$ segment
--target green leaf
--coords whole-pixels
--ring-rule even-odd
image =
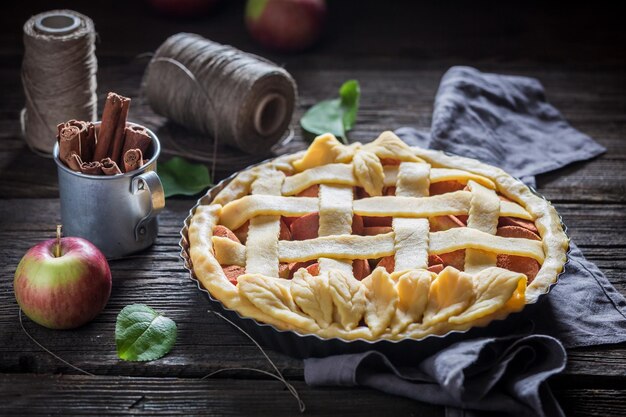
[[[207,167],[201,164],[193,164],[180,157],[174,157],[165,163],[158,165],[158,173],[164,188],[165,197],[169,197],[175,195],[193,195],[202,191],[212,184],[208,169]]]
[[[327,133],[331,133],[342,140],[345,143],[347,143],[347,132],[352,129],[355,124],[359,105],[360,93],[359,83],[355,80],[348,80],[339,88],[339,99],[324,100],[316,104],[307,111],[300,120],[300,124],[304,131],[315,136]]]
[[[357,113],[359,105],[360,93],[360,88],[359,83],[355,80],[349,80],[342,85],[339,91],[341,101],[341,105],[344,111],[343,122],[345,131],[348,131],[352,129],[356,120]]]
[[[320,135],[326,133],[331,133],[336,136],[341,138],[345,137],[345,132],[340,101],[339,99],[320,101],[308,110],[303,116],[300,121],[301,127],[306,131],[315,135]]]
[[[169,352],[176,341],[177,329],[175,322],[143,304],[134,304],[125,307],[118,315],[116,324],[115,337],[118,357],[127,361],[150,361],[160,358]]]

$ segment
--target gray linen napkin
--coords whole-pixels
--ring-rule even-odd
[[[498,416],[563,416],[562,412],[547,386],[543,382],[548,377],[563,370],[566,364],[564,347],[555,339],[541,334],[521,337],[479,338],[455,344],[412,366],[397,366],[383,354],[371,350],[364,353],[305,359],[305,380],[310,385],[366,386],[386,392],[433,404],[446,406],[446,416],[476,416],[484,414]]]
[[[482,415],[491,411],[498,415],[514,415],[559,416],[563,414],[545,381],[550,376],[561,371],[565,365],[566,357],[563,345],[567,348],[626,342],[626,301],[594,264],[586,260],[576,245],[572,243],[568,263],[558,285],[532,309],[523,312],[523,319],[533,324],[533,335],[470,339],[457,343],[411,366],[393,366],[393,359],[376,352],[305,359],[305,381],[311,385],[362,385],[421,401],[446,406],[447,415]],[[554,107],[547,102],[542,85],[536,79],[483,73],[470,67],[453,67],[443,77],[436,97],[430,134],[410,128],[400,128],[395,132],[407,143],[474,158],[500,167],[534,186],[534,176],[557,169],[573,162],[591,158],[604,152],[605,148],[572,127]]]
[[[547,102],[541,82],[533,78],[483,73],[471,67],[451,67],[442,78],[435,102],[430,135],[408,128],[400,128],[395,132],[409,144],[448,152],[477,159],[500,167],[529,184],[534,186],[533,176],[560,168],[573,162],[591,159],[607,150],[588,136],[573,128],[556,108]]]

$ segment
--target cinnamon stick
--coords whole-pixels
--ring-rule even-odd
[[[93,123],[89,122],[81,122],[86,124],[87,128],[87,135],[84,141],[81,141],[81,159],[84,161],[91,161],[93,158],[96,142],[96,136],[95,127]]]
[[[134,126],[127,126],[125,129],[125,134],[123,152],[124,156],[128,150],[133,149],[139,149],[144,156],[152,140],[147,130],[142,126],[132,125]]]
[[[110,91],[107,96],[103,110],[102,121],[100,128],[93,159],[98,160],[109,157],[114,161],[118,161],[120,157],[123,144],[123,139],[130,102],[130,98],[124,97]]]
[[[127,124],[127,118],[129,109],[130,101],[129,97],[126,102],[123,103],[122,111],[115,132],[114,140],[112,145],[111,158],[114,161],[122,165],[123,154],[122,152],[124,144],[125,129]]]
[[[83,162],[80,167],[80,169],[81,173],[89,175],[103,175],[102,166],[101,162],[96,161],[92,161],[94,162]]]
[[[79,134],[80,150],[79,155],[82,161],[90,161],[93,155],[94,150],[95,146],[95,135],[93,131],[94,128],[92,123],[83,121],[73,120],[69,120],[66,124],[70,126],[74,126],[79,128]]]
[[[70,169],[70,160],[73,154],[80,155],[80,129],[75,126],[64,124],[59,124],[57,127],[58,131],[59,153],[59,159],[65,163]]]
[[[122,173],[117,164],[117,163],[110,158],[106,157],[108,158],[105,158],[100,161],[101,165],[102,172],[106,175],[115,175],[120,174]]]
[[[123,162],[124,166],[124,171],[129,172],[139,168],[143,165],[143,157],[141,149],[128,149],[124,154]]]
[[[83,162],[80,157],[77,153],[73,152],[67,162],[67,166],[71,169],[75,171],[80,172],[80,168],[83,163]]]
[[[88,122],[73,120],[57,125],[60,152],[59,153],[60,158],[66,163],[72,152],[76,152],[80,156],[81,160],[88,161],[92,159],[95,145],[95,136],[94,125]]]

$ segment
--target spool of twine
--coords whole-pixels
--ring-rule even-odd
[[[296,84],[288,72],[275,64],[260,57],[245,53],[233,47],[219,44],[194,34],[180,33],[167,39],[158,49],[147,67],[143,87],[146,98],[154,111],[182,125],[210,136],[224,144],[235,147],[249,154],[267,154],[272,146],[282,137],[290,123],[296,99]]]
[[[94,24],[89,17],[70,10],[52,10],[31,17],[24,25],[24,43],[25,49],[22,67],[22,81],[26,98],[26,104],[21,114],[23,135],[31,149],[47,154],[51,154],[55,141],[57,124],[73,119],[88,121],[94,121],[97,115],[96,77],[97,65],[95,54],[95,35]]]

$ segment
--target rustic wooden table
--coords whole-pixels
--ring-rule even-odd
[[[156,245],[135,258],[111,262],[114,284],[109,304],[96,321],[74,331],[50,331],[25,320],[27,331],[60,356],[97,376],[84,376],[45,353],[24,335],[17,320],[18,310],[12,290],[13,273],[21,257],[30,246],[50,236],[60,218],[56,171],[53,161],[32,154],[21,139],[18,115],[24,101],[19,74],[22,52],[21,25],[32,14],[57,7],[71,7],[94,18],[99,36],[97,48],[100,106],[108,90],[138,98],[140,94],[140,81],[145,62],[136,59],[138,53],[153,51],[167,36],[180,31],[192,32],[266,56],[285,66],[297,80],[300,97],[294,121],[315,101],[332,96],[343,80],[357,78],[362,86],[361,110],[351,139],[369,141],[380,131],[408,125],[428,129],[438,80],[449,66],[459,64],[473,65],[482,70],[538,77],[544,84],[549,98],[575,126],[608,147],[607,153],[592,161],[573,165],[538,178],[539,191],[556,205],[577,244],[604,272],[622,294],[626,294],[626,55],[625,38],[618,11],[605,9],[595,17],[588,8],[542,9],[532,6],[522,9],[483,3],[462,6],[416,3],[332,2],[326,36],[318,46],[303,54],[284,56],[265,53],[252,43],[242,25],[243,3],[225,4],[215,15],[190,21],[169,20],[154,14],[141,2],[87,4],[78,1],[60,4],[38,1],[10,5],[2,14],[0,38],[0,248],[0,409],[1,415],[54,414],[124,414],[297,415],[297,405],[279,382],[246,372],[232,372],[201,381],[201,376],[222,367],[269,367],[249,340],[207,311],[207,301],[190,280],[177,255],[181,225],[195,198],[168,199]],[[570,349],[567,369],[550,382],[568,416],[626,416],[626,345]],[[443,415],[443,409],[364,389],[333,388],[313,389],[304,385],[302,362],[271,351],[270,355],[302,395],[309,415],[390,415]],[[173,351],[164,358],[150,363],[123,362],[115,356],[114,325],[117,312],[130,303],[147,303],[177,321],[180,335]],[[171,126],[140,102],[131,109],[131,119],[154,128],[163,139],[178,139],[187,134],[184,129]],[[293,147],[304,147],[299,129]]]

